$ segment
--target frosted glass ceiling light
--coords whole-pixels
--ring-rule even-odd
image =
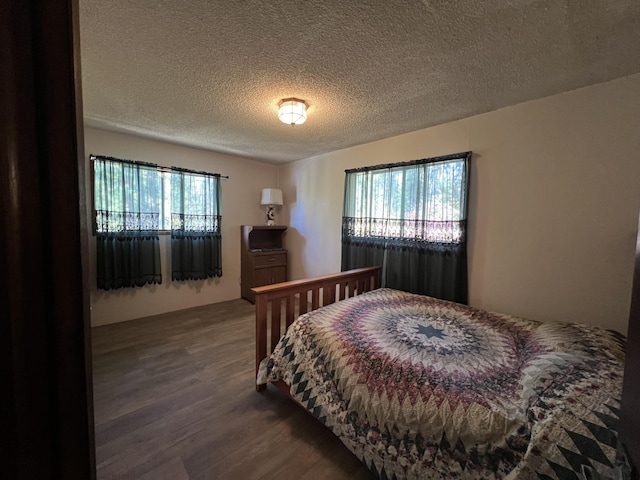
[[[306,121],[308,104],[303,100],[295,98],[289,98],[285,99],[282,99],[279,103],[278,117],[283,123],[293,125],[298,125],[302,124]]]

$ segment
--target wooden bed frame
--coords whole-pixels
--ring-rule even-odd
[[[255,294],[256,316],[256,362],[255,366],[257,375],[260,362],[272,352],[287,327],[300,315],[337,301],[352,297],[378,288],[378,280],[380,267],[367,267],[319,277],[286,282],[261,287],[251,288]],[[274,382],[275,385],[289,396],[289,386],[283,382]],[[267,385],[256,385],[256,391],[263,391]]]

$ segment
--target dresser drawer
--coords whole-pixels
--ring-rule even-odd
[[[254,268],[267,267],[277,265],[286,265],[287,261],[287,256],[286,252],[279,253],[281,252],[264,255],[256,255],[254,258]]]
[[[269,285],[286,281],[286,273],[287,266],[277,266],[272,268],[261,268],[255,270],[254,283],[254,287]]]

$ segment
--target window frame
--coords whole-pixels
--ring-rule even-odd
[[[160,177],[160,189],[162,201],[160,203],[160,219],[158,233],[160,235],[171,235],[171,168],[158,165],[157,167]],[[94,237],[98,234],[97,227],[97,215],[95,196],[96,183],[95,172],[95,160],[98,158],[104,158],[115,161],[126,162],[135,162],[135,161],[100,155],[89,154],[90,166],[90,183],[91,205],[91,232]],[[230,177],[216,173],[200,172],[179,167],[179,168],[192,174],[220,176],[221,179],[227,179]],[[168,184],[168,194],[165,190],[167,186],[165,182]],[[167,207],[169,212],[164,212]]]
[[[382,177],[382,181],[392,183],[396,174],[402,175],[401,189],[405,189],[407,178],[407,167],[459,161],[464,170],[461,174],[462,183],[459,188],[466,189],[468,185],[468,168],[471,152],[463,152],[449,155],[397,163],[377,165],[345,170],[346,177],[345,186],[345,197],[343,201],[343,233],[344,237],[344,219],[349,218],[355,221],[349,236],[356,238],[376,240],[380,241],[393,240],[403,242],[410,241],[447,244],[457,244],[463,241],[464,232],[461,228],[457,233],[452,230],[447,234],[429,236],[426,226],[430,221],[434,224],[449,222],[455,223],[467,220],[468,212],[468,192],[463,196],[464,204],[460,205],[458,219],[437,220],[429,217],[429,205],[426,200],[422,206],[423,212],[419,219],[417,214],[414,219],[404,217],[404,208],[405,196],[399,196],[401,206],[398,212],[398,218],[394,218],[391,214],[392,203],[391,198],[395,192],[387,188],[393,185],[383,185],[381,189],[382,199],[380,207],[383,211],[381,215],[373,215],[372,203],[378,199],[373,191],[365,191],[375,187],[377,173]],[[423,223],[423,234],[419,236],[415,234],[411,235],[405,235],[405,225],[412,222]],[[424,198],[430,197],[426,190],[434,186],[429,184],[429,179],[425,177],[417,189],[422,189]],[[370,233],[371,227],[366,224],[372,221],[379,222],[380,233]],[[401,232],[399,235],[389,235],[389,224],[398,224],[395,230]],[[365,199],[370,203],[368,212],[359,210]],[[354,190],[352,199],[345,198],[350,187]],[[369,178],[363,177],[362,181],[358,182],[358,174],[370,174]],[[352,185],[348,185],[350,173]],[[399,169],[396,173],[392,169]]]

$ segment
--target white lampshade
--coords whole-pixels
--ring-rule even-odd
[[[270,188],[266,188],[262,189],[261,200],[261,205],[283,205],[283,198],[281,189]]]
[[[308,104],[303,100],[292,98],[288,98],[280,101],[279,104],[279,109],[278,116],[281,121],[286,124],[295,125],[303,124],[307,118],[307,112]]]

